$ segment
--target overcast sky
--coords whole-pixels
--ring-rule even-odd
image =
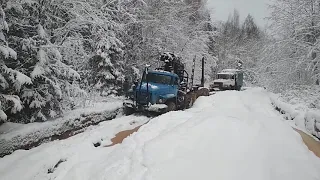
[[[268,0],[208,0],[208,7],[213,10],[212,18],[215,20],[227,20],[230,13],[233,13],[234,9],[238,10],[240,14],[240,20],[243,21],[246,16],[250,13],[254,18],[256,22],[259,26],[263,28],[266,24],[267,23],[264,19],[264,17],[268,16],[268,12],[266,4],[270,1]]]

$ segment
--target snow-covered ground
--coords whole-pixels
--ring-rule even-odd
[[[91,117],[97,114],[102,114],[103,118],[109,114],[112,115],[112,113],[122,107],[123,100],[120,98],[105,98],[96,101],[98,102],[91,103],[91,105],[84,108],[79,108],[65,113],[63,117],[57,118],[47,122],[39,123],[21,124],[8,122],[0,126],[0,154],[6,154],[9,152],[14,150],[20,146],[31,144],[36,142],[44,138],[50,137],[53,135],[58,135],[67,131],[71,129],[83,126],[83,121],[86,121],[86,119],[89,115],[93,120],[96,120]]]
[[[0,180],[27,180],[42,179],[40,180],[59,178],[57,177],[62,177],[72,171],[86,164],[86,162],[93,162],[96,160],[100,160],[104,158],[108,158],[108,153],[114,148],[104,148],[102,146],[112,144],[110,140],[114,135],[120,131],[133,128],[142,124],[146,123],[149,119],[145,117],[126,116],[124,117],[118,118],[112,121],[103,122],[96,126],[92,127],[85,132],[61,141],[54,141],[49,143],[43,144],[40,146],[27,151],[25,150],[19,150],[10,155],[0,159]],[[60,160],[65,161],[58,166],[56,171],[54,167]],[[101,143],[100,147],[94,147],[94,143]],[[79,178],[73,178],[75,179],[81,179],[81,174],[77,173]],[[53,173],[49,173],[53,171]]]
[[[119,118],[112,121],[102,123],[98,126],[65,140],[47,143],[28,151],[17,151],[10,155],[0,159],[0,180],[18,179],[31,180],[85,180],[89,179],[100,180],[106,179],[111,180],[127,179],[136,180],[172,180],[217,179],[221,180],[242,179],[302,180],[320,179],[320,159],[313,154],[304,144],[299,134],[293,130],[278,112],[274,110],[268,93],[258,87],[241,92],[233,91],[219,92],[209,97],[201,97],[195,102],[194,107],[185,111],[171,112],[153,119],[147,124],[141,127],[138,132],[125,139],[123,143],[112,147],[102,147],[110,143],[109,139],[117,132],[126,129],[132,129],[131,121],[135,121],[135,126],[145,123],[149,119],[142,117],[129,116]],[[95,148],[92,144],[102,140],[102,146]],[[60,165],[55,165],[60,161]]]

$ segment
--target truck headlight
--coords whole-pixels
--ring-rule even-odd
[[[160,103],[164,103],[164,101],[161,97],[158,101]]]

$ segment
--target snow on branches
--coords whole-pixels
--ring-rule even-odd
[[[263,59],[260,63],[261,68],[260,73],[268,84],[276,91],[281,91],[289,88],[293,85],[303,85],[320,84],[320,63],[319,52],[320,47],[319,40],[320,36],[319,19],[320,1],[316,0],[308,1],[301,1],[295,0],[289,1],[275,0],[270,6],[271,13],[269,19],[271,23],[271,27],[269,30],[273,36],[268,42],[262,55]]]

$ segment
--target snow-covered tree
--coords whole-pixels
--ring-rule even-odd
[[[260,31],[258,27],[255,23],[253,17],[249,14],[246,18],[242,26],[242,38],[246,39],[250,39],[257,38],[259,37]]]
[[[272,22],[270,30],[273,34],[273,39],[272,40],[265,50],[265,58],[261,63],[261,72],[263,77],[271,88],[276,91],[278,91],[289,88],[293,85],[310,84],[319,84],[319,38],[320,32],[319,25],[320,21],[319,19],[320,1],[316,0],[310,0],[306,1],[294,0],[285,1],[281,0],[276,0],[270,5],[271,13],[269,20]]]
[[[144,64],[150,64],[154,67],[157,66],[159,56],[163,52],[172,52],[181,56],[187,65],[188,70],[191,71],[192,61],[195,55],[197,55],[199,61],[202,56],[206,55],[209,63],[214,62],[212,55],[208,53],[208,45],[209,37],[214,38],[209,13],[206,9],[203,1],[183,1],[179,0],[167,1],[162,1],[146,0],[141,3],[133,3],[138,1],[132,1],[125,6],[135,20],[126,24],[125,27],[124,35],[125,40],[123,40],[125,45],[124,56],[126,64],[143,69]],[[130,66],[126,71],[131,71]],[[195,68],[200,71],[199,67]]]
[[[65,24],[60,22],[62,17],[58,20],[55,20],[58,16],[51,10],[59,8],[47,1],[37,0],[39,1],[7,1],[5,10],[8,15],[8,27],[10,30],[8,34],[8,44],[12,44],[12,47],[18,52],[16,56],[17,61],[10,61],[8,67],[16,71],[21,72],[27,76],[23,79],[27,80],[19,90],[6,92],[6,95],[12,93],[22,101],[22,111],[18,114],[10,113],[10,120],[21,122],[45,121],[49,117],[54,117],[61,114],[64,105],[61,100],[68,96],[69,91],[78,88],[72,86],[74,80],[80,79],[79,74],[68,65],[62,62],[62,57],[59,51],[59,46],[52,43],[52,37],[48,34],[52,34],[52,27],[59,26]]]
[[[54,31],[54,35],[56,38],[56,43],[62,44],[61,50],[65,61],[71,64],[73,64],[75,69],[80,72],[84,79],[81,86],[88,90],[94,87],[102,92],[112,87],[116,89],[120,87],[120,85],[124,78],[123,71],[123,60],[122,51],[123,45],[119,37],[120,31],[121,33],[119,22],[125,12],[121,8],[119,1],[80,1],[62,1],[60,5],[65,8],[72,20],[68,21],[62,28],[59,28]],[[82,10],[86,8],[86,12]]]
[[[9,47],[7,42],[6,37],[9,32],[9,28],[6,19],[5,13],[1,4],[0,9],[0,73],[0,124],[8,119],[8,114],[15,114],[23,109],[22,103],[18,95],[16,94],[20,92],[24,85],[28,84],[32,84],[31,80],[28,76],[11,67],[11,62],[17,60],[17,53],[13,49]]]

